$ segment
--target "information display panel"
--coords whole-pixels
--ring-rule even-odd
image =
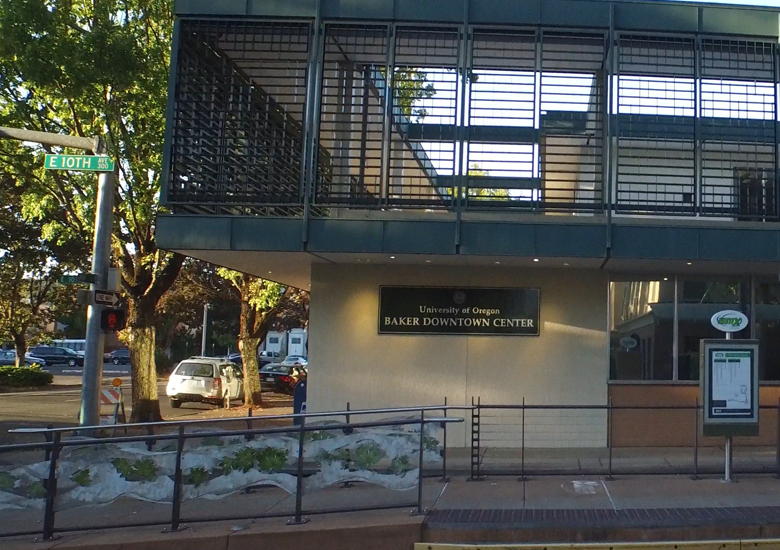
[[[700,348],[701,365],[702,401],[704,405],[704,415],[703,419],[704,435],[751,435],[757,433],[759,404],[758,399],[758,342],[754,340],[702,340]]]

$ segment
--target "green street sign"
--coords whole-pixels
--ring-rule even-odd
[[[97,275],[90,273],[80,273],[75,275],[64,275],[58,278],[58,282],[61,284],[75,284],[84,283],[93,284],[97,282]]]
[[[111,172],[115,169],[115,164],[114,160],[107,156],[85,155],[55,155],[47,154],[45,160],[45,169],[58,170],[89,171]]]

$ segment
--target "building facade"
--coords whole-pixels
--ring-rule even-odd
[[[432,404],[469,404],[473,398],[497,404],[598,405],[692,405],[698,394],[698,341],[719,336],[708,320],[715,311],[737,308],[750,318],[749,328],[735,336],[761,340],[761,402],[776,403],[780,390],[780,197],[776,183],[780,174],[780,10],[621,0],[285,0],[178,0],[167,116],[163,200],[170,213],[159,216],[156,237],[163,248],[311,291],[309,410]],[[525,443],[541,447],[606,445],[607,413],[543,410],[529,419]],[[689,410],[618,413],[612,426],[615,445],[679,445],[692,441],[694,418]],[[479,324],[508,327],[502,315],[533,294],[538,308],[521,320],[526,331],[480,331]],[[416,297],[419,317],[382,315],[402,305],[383,291]],[[438,315],[457,317],[469,308],[468,327],[443,330]],[[477,305],[491,296],[510,296],[492,309]],[[442,303],[437,289],[452,289],[452,303]],[[494,444],[514,446],[513,435],[505,432]],[[777,429],[766,420],[759,442]],[[455,437],[466,441],[467,425]]]

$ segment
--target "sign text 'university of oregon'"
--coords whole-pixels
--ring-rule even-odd
[[[379,333],[414,334],[510,335],[539,336],[540,289],[516,288],[466,288],[444,287],[400,287],[382,286],[380,290]]]

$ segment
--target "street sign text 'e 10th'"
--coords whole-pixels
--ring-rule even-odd
[[[58,170],[88,171],[111,172],[115,169],[115,161],[108,156],[90,155],[57,155],[47,154],[45,160],[45,169]]]

